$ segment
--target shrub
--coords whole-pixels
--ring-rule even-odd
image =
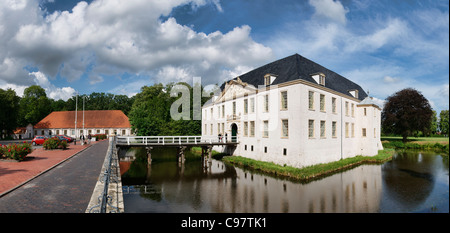
[[[67,141],[58,139],[59,138],[50,138],[46,140],[45,140],[43,144],[43,148],[47,150],[59,149],[63,149],[63,150],[67,148],[68,146]]]
[[[28,154],[32,152],[32,147],[30,143],[25,143],[25,142],[22,144],[13,144],[0,146],[0,158],[5,159],[13,159],[18,161],[22,161]]]
[[[97,138],[96,139],[97,141],[102,140],[107,138],[106,134],[96,134],[92,136]]]

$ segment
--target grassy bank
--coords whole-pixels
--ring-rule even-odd
[[[379,150],[378,155],[372,157],[364,156],[358,156],[324,164],[319,164],[299,169],[294,167],[277,165],[276,163],[259,161],[238,156],[226,156],[222,158],[224,162],[250,169],[274,175],[302,181],[308,181],[316,179],[342,171],[364,164],[379,164],[391,160],[394,153],[394,149]]]
[[[449,152],[449,138],[443,137],[418,137],[408,138],[408,142],[404,143],[401,137],[382,137],[381,139],[384,148],[403,149],[431,150],[441,152]]]

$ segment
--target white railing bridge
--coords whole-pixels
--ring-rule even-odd
[[[235,145],[239,143],[238,136],[227,136],[229,137],[221,136],[159,136],[117,136],[116,144],[119,146],[182,146],[192,146],[199,145],[197,146],[208,145]]]

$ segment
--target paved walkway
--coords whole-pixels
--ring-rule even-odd
[[[30,156],[35,158],[20,162],[0,162],[0,212],[12,213],[25,212],[53,212],[84,213],[89,202],[100,172],[106,153],[108,146],[108,141],[106,140],[89,145],[91,146],[70,145],[69,149],[64,151],[59,150],[47,151],[40,149],[35,150]]]

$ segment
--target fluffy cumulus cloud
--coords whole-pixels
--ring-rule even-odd
[[[41,72],[37,71],[39,72],[32,72],[28,74],[32,77],[33,77],[35,83],[40,86],[45,90],[48,97],[54,99],[61,99],[65,100],[65,101],[73,96],[76,92],[73,88],[69,87],[58,88],[51,84],[46,75]]]
[[[346,23],[346,16],[345,16],[348,11],[349,10],[345,9],[341,2],[333,0],[310,0],[309,2],[315,9],[315,17],[321,17],[329,19],[339,23],[344,24]]]
[[[0,82],[17,85],[32,85],[41,73],[50,81],[58,77],[72,82],[78,80],[84,75],[90,79],[89,83],[93,85],[104,82],[107,76],[120,73],[128,73],[151,78],[158,82],[179,81],[187,81],[191,77],[198,76],[208,83],[219,83],[230,78],[225,75],[243,66],[252,67],[273,58],[271,49],[254,41],[250,36],[251,28],[245,25],[239,26],[228,32],[217,31],[209,34],[195,31],[189,27],[181,25],[173,18],[162,21],[160,16],[167,16],[174,7],[190,4],[196,7],[212,3],[219,11],[223,11],[218,0],[181,0],[159,1],[136,0],[122,1],[116,0],[85,2],[80,2],[70,11],[56,11],[50,14],[39,8],[37,1],[31,0],[8,0],[0,3]],[[31,67],[40,71],[29,76],[26,67]],[[61,98],[66,93],[59,92]]]

